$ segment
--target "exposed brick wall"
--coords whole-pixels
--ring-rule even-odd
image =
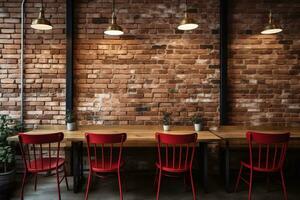
[[[25,114],[24,112],[25,123],[29,126],[33,124],[64,124],[65,110],[65,52],[65,45],[66,41],[65,34],[65,0],[51,0],[45,1],[44,6],[46,10],[45,14],[55,28],[49,31],[41,31],[33,30],[30,26],[31,23],[38,15],[40,4],[40,0],[26,0],[25,51],[24,55],[25,61],[25,68],[24,72],[25,82]],[[20,58],[20,23],[21,1],[17,0],[0,0],[0,62],[1,66],[0,105],[0,112],[9,114],[18,117],[20,114],[20,100],[19,95],[20,89],[20,68],[18,63]]]
[[[118,22],[124,29],[125,35],[119,38],[106,36],[103,33],[108,24],[104,23],[111,15],[111,3],[104,1],[80,1],[76,2],[75,67],[75,76],[76,96],[75,101],[78,120],[82,124],[102,123],[107,124],[161,124],[162,111],[172,112],[173,124],[185,124],[190,123],[190,116],[198,111],[202,114],[206,126],[218,125],[219,79],[219,49],[218,29],[219,25],[218,14],[218,1],[191,1],[190,11],[193,12],[192,16],[201,24],[199,29],[184,33],[176,30],[177,25],[183,15],[184,4],[179,5],[177,0],[151,1],[117,1],[118,16]]]
[[[80,124],[102,123],[107,124],[160,124],[162,111],[171,111],[174,123],[188,124],[191,115],[198,111],[202,114],[206,127],[218,125],[219,87],[219,31],[218,0],[201,1],[191,0],[190,13],[201,25],[197,30],[184,33],[175,29],[183,14],[184,5],[175,0],[159,0],[155,1],[145,0],[117,0],[118,22],[124,29],[125,35],[119,38],[104,36],[103,32],[108,24],[108,20],[111,16],[111,2],[99,0],[80,0],[75,2],[75,53],[74,57],[75,79],[75,109]],[[235,0],[230,2],[229,19],[229,45],[230,50],[228,71],[229,79],[229,116],[231,124],[257,125],[262,124],[285,125],[299,125],[300,113],[300,87],[299,78],[300,67],[299,63],[300,45],[299,24],[300,2],[296,0],[286,1]],[[36,123],[49,124],[64,124],[65,108],[65,42],[65,0],[45,0],[46,16],[55,27],[50,31],[35,31],[30,28],[30,23],[38,15],[40,0],[27,0],[26,6],[25,75],[26,80],[25,99],[25,118],[28,126]],[[18,117],[20,108],[19,98],[20,18],[21,0],[0,0],[0,113],[5,113]],[[284,26],[284,32],[278,35],[264,36],[259,33],[267,21],[267,8],[272,8],[275,16]]]
[[[300,22],[300,2],[296,0],[288,1],[266,1],[256,0],[252,1],[242,0],[233,0],[230,6],[230,47],[230,56],[228,73],[229,79],[230,123],[234,124],[254,125],[267,124],[289,126],[300,126],[300,65],[299,61],[300,55],[300,36],[299,32]],[[277,35],[261,35],[260,32],[268,19],[268,8],[272,8],[275,19],[279,20],[283,26],[284,32]]]

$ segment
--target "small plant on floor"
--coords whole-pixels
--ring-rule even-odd
[[[192,121],[194,125],[195,131],[200,131],[202,127],[201,128],[202,124],[202,120],[200,114],[196,113],[198,114],[193,115],[191,121],[192,119]]]
[[[74,131],[76,129],[75,118],[73,112],[71,110],[67,110],[66,112],[66,116],[67,130],[72,131]]]
[[[163,127],[164,131],[169,131],[170,130],[171,118],[171,113],[167,112],[164,112],[163,115]]]

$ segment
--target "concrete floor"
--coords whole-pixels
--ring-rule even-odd
[[[155,192],[153,188],[154,175],[153,173],[139,172],[132,172],[126,174],[127,191],[124,191],[124,200],[151,200],[155,199]],[[218,200],[222,199],[231,200],[238,200],[247,199],[247,187],[241,185],[239,193],[226,193],[222,184],[222,181],[217,177],[212,176],[210,179],[210,192],[206,194],[198,183],[197,179],[194,181],[196,182],[198,199],[213,200]],[[32,177],[26,185],[25,190],[25,200],[49,200],[58,199],[56,184],[56,180],[53,176],[49,177],[39,177],[38,182],[38,187],[36,193],[34,190]],[[183,179],[177,178],[172,178],[164,177],[162,183],[160,199],[163,200],[188,200],[192,199],[192,193],[190,189],[185,189]],[[111,177],[107,179],[103,180],[95,177],[94,185],[89,194],[89,199],[91,200],[96,199],[115,200],[119,199],[119,192],[116,177]],[[279,200],[283,198],[279,185],[271,185],[268,193],[265,182],[261,180],[257,180],[254,185],[253,194],[253,200]],[[288,180],[288,188],[289,200],[300,200],[300,180]],[[64,181],[61,185],[61,194],[63,200],[80,200],[84,199],[84,192],[75,194],[71,191],[67,191]],[[19,191],[15,191],[14,195],[12,199],[19,199]],[[72,177],[67,178],[72,188]]]

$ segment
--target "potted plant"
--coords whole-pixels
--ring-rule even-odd
[[[0,199],[9,199],[9,196],[11,193],[15,184],[15,172],[16,174],[15,167],[15,154],[13,149],[8,143],[7,138],[13,134],[20,130],[20,123],[6,115],[0,115]]]
[[[202,120],[199,114],[196,114],[192,116],[192,123],[193,121],[195,131],[201,131],[202,127]]]
[[[76,128],[75,118],[73,112],[69,110],[67,110],[66,115],[67,130],[70,131],[74,131]]]
[[[163,130],[165,131],[169,131],[170,130],[171,118],[171,113],[165,112],[163,114]]]

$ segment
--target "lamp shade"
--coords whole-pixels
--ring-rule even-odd
[[[186,10],[184,18],[182,19],[177,27],[177,29],[185,31],[186,30],[192,30],[198,28],[198,25],[193,18],[188,17],[187,11]]]
[[[273,22],[272,17],[272,13],[270,10],[269,16],[269,20],[268,24],[264,27],[263,31],[261,31],[261,34],[275,34],[283,31],[283,29],[278,25]]]
[[[108,27],[104,32],[104,34],[112,36],[116,36],[123,35],[124,33],[122,27],[117,24],[116,21],[116,16],[114,11],[113,10],[112,17],[112,21],[110,25]]]
[[[268,24],[263,30],[262,32],[261,30],[261,34],[275,34],[283,31],[283,29],[281,27],[277,26],[274,24]]]
[[[123,35],[124,33],[122,29],[119,25],[115,24],[112,24],[108,26],[108,27],[104,32],[104,34],[114,36]]]
[[[53,28],[50,22],[46,19],[45,18],[44,13],[44,9],[42,8],[41,7],[38,18],[32,21],[31,26],[33,29],[40,30],[51,30]]]

